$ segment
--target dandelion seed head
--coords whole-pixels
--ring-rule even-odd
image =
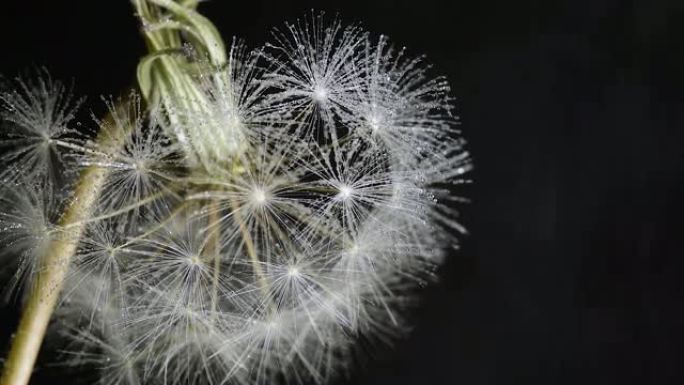
[[[312,97],[316,102],[320,103],[324,103],[327,101],[328,97],[328,91],[325,86],[325,85],[318,83],[316,83],[313,90]]]
[[[370,114],[368,118],[367,117],[368,124],[372,131],[376,132],[381,129],[382,120],[378,114]]]
[[[287,273],[290,277],[295,278],[300,276],[300,271],[298,267],[294,266],[290,266]]]
[[[10,293],[24,285],[31,285],[34,281],[36,273],[40,270],[44,256],[51,246],[52,241],[59,238],[67,238],[72,235],[58,225],[59,216],[63,207],[59,199],[65,198],[56,190],[54,185],[44,180],[36,181],[24,181],[20,179],[15,182],[0,187],[0,242],[3,246],[0,257],[3,263],[3,269],[14,269],[15,273],[6,288]]]
[[[269,197],[269,193],[263,187],[259,186],[254,186],[252,192],[252,200],[255,205],[260,206],[265,205],[268,201]]]
[[[3,169],[0,173],[0,180],[13,180],[17,178],[32,179],[45,179],[52,183],[64,183],[56,179],[63,178],[64,169],[62,165],[83,140],[82,134],[72,127],[77,111],[84,100],[72,98],[70,87],[59,81],[54,80],[44,68],[31,75],[18,77],[8,85],[8,89],[0,89],[0,122],[2,129],[0,136],[0,148],[2,152],[0,159]]]
[[[19,181],[18,174],[33,176],[40,150],[68,149],[73,164],[58,160],[66,168],[96,167],[107,172],[104,188],[84,226],[65,288],[60,315],[88,326],[70,334],[75,366],[91,359],[102,366],[111,383],[217,384],[224,383],[259,385],[286,381],[323,383],[348,370],[358,338],[388,343],[404,332],[404,314],[446,256],[445,248],[458,242],[454,235],[464,232],[455,205],[467,201],[453,193],[469,181],[470,156],[455,129],[448,84],[440,76],[432,76],[424,59],[393,47],[386,36],[375,38],[357,26],[344,27],[339,20],[314,15],[275,31],[270,44],[250,52],[239,40],[232,43],[223,66],[188,51],[183,58],[195,69],[184,84],[193,91],[193,101],[171,96],[166,106],[146,111],[137,95],[117,103],[107,100],[111,119],[96,122],[102,133],[123,138],[121,148],[113,149],[88,141],[72,141],[63,126],[69,126],[71,109],[53,108],[46,114],[45,101],[62,100],[29,91],[2,100],[26,100],[22,114],[6,109],[22,127],[20,143],[32,153],[30,171],[15,164],[11,180]],[[1,190],[0,209],[0,241],[21,251],[30,276],[42,252],[35,245],[50,245],[50,236],[70,234],[55,224],[55,216],[37,196]],[[24,158],[24,152],[0,160],[7,164]],[[146,29],[163,28],[154,21]]]
[[[342,185],[340,186],[339,187],[339,191],[337,195],[337,197],[341,200],[345,200],[349,199],[353,196],[354,192],[353,188],[350,186],[346,185]]]

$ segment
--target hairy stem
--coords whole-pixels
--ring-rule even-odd
[[[29,381],[48,325],[59,296],[71,261],[92,210],[108,174],[108,170],[97,166],[90,166],[83,171],[75,188],[73,200],[60,219],[60,228],[66,229],[53,239],[46,255],[42,256],[41,265],[37,273],[35,281],[30,290],[0,380],[0,385],[26,385]],[[115,132],[102,132],[98,137],[98,144],[114,153],[122,144],[127,131],[122,129]]]

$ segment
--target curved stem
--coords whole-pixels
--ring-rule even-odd
[[[14,338],[0,380],[0,385],[26,385],[29,381],[48,325],[69,268],[70,261],[75,252],[84,229],[107,176],[109,170],[96,166],[90,166],[83,171],[75,189],[73,202],[62,215],[59,225],[63,229],[69,228],[52,241],[47,254],[42,257],[41,267],[37,273],[35,283],[31,288]],[[107,148],[114,153],[122,144],[126,131],[117,129],[117,136],[110,133],[99,135],[98,142],[102,148]]]

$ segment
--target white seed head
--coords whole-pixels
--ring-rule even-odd
[[[353,188],[347,185],[343,185],[339,187],[339,191],[337,196],[342,200],[346,200],[351,198],[354,192]]]
[[[96,122],[104,134],[123,135],[123,146],[115,151],[86,140],[72,141],[63,128],[70,120],[69,108],[42,108],[60,99],[29,88],[2,94],[6,121],[21,126],[18,143],[23,150],[1,160],[12,167],[12,179],[20,190],[3,188],[0,197],[0,240],[5,249],[16,249],[27,276],[34,275],[47,234],[69,235],[68,229],[53,225],[57,216],[43,202],[56,200],[51,183],[41,183],[28,194],[20,193],[31,186],[23,176],[34,176],[43,163],[36,151],[68,149],[71,162],[59,158],[60,166],[75,172],[86,166],[108,171],[104,187],[85,225],[64,290],[59,313],[65,323],[77,322],[85,327],[68,333],[72,339],[70,364],[81,365],[89,360],[103,367],[103,384],[273,384],[283,380],[298,383],[323,383],[348,370],[357,337],[386,340],[402,334],[407,301],[430,279],[462,228],[455,205],[466,200],[453,194],[471,168],[470,157],[454,126],[448,86],[442,77],[431,77],[424,61],[393,48],[386,37],[374,38],[356,26],[343,28],[337,19],[327,24],[321,14],[274,31],[273,42],[252,52],[236,41],[231,47],[225,67],[207,65],[200,57],[192,60],[201,73],[188,75],[196,100],[171,99],[164,109],[143,110],[137,97],[116,106],[109,102],[112,120]],[[19,110],[7,109],[19,99]]]
[[[267,202],[268,198],[268,194],[262,187],[256,186],[252,191],[253,196],[252,197],[253,202],[257,205],[263,205]]]

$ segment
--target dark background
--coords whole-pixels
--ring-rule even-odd
[[[202,5],[202,12],[215,22],[227,40],[237,34],[254,47],[267,40],[270,28],[305,15],[312,8],[337,14],[346,22],[361,22],[368,30],[389,35],[397,45],[406,45],[413,54],[426,53],[438,71],[449,76],[476,169],[471,175],[477,182],[467,192],[474,202],[463,208],[463,221],[472,233],[464,239],[463,248],[441,269],[442,282],[427,289],[424,303],[416,312],[414,333],[390,350],[378,349],[346,384],[675,384],[684,381],[684,333],[682,269],[684,258],[681,229],[684,188],[684,57],[684,1],[444,1],[426,0],[380,1],[362,0],[310,1],[216,0]],[[145,50],[127,0],[71,1],[4,1],[0,10],[0,73],[11,76],[32,65],[45,65],[57,79],[76,79],[77,93],[91,96],[117,94],[134,81],[136,63]],[[5,345],[16,315],[13,309],[2,309],[2,340]],[[52,383],[48,369],[38,370],[33,383]]]

